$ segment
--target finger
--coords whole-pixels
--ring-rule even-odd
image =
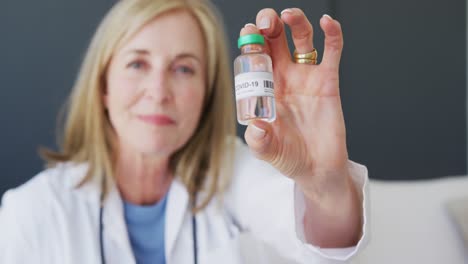
[[[250,34],[261,34],[260,31],[255,24],[249,23],[242,28],[240,32],[240,36],[242,36]],[[270,50],[267,42],[265,42],[263,49],[265,53],[270,54]]]
[[[343,47],[343,37],[340,23],[329,16],[325,14],[320,20],[320,25],[325,34],[324,49],[324,53],[321,65],[333,70],[338,71]]]
[[[297,53],[307,53],[313,51],[313,28],[311,24],[301,9],[297,8],[291,8],[281,11],[281,19],[290,27],[292,37]]]
[[[279,65],[291,62],[291,57],[288,46],[283,22],[279,17],[277,13],[270,8],[260,10],[256,17],[256,21],[257,25],[261,32],[265,37],[269,46],[270,51],[270,55],[272,59],[274,65]]]
[[[256,120],[249,123],[244,136],[247,143],[254,156],[262,160],[269,162],[273,161],[277,151],[276,152],[277,145],[273,138],[272,128],[270,124],[263,121]]]
[[[260,34],[260,30],[257,28],[255,24],[249,23],[242,28],[240,32],[240,36],[242,36],[250,34]]]

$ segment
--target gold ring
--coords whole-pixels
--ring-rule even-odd
[[[294,51],[293,56],[294,61],[295,63],[306,64],[313,64],[313,65],[317,64],[317,60],[318,54],[316,49],[314,48],[311,52],[305,53],[297,53],[297,51]]]
[[[310,64],[315,65],[317,64],[317,60],[315,59],[302,59],[294,58],[294,62],[296,63],[303,64]]]
[[[293,57],[296,59],[309,59],[316,60],[318,56],[318,53],[316,49],[314,47],[313,50],[311,52],[305,53],[299,53],[295,50],[293,54]]]

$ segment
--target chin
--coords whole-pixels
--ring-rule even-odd
[[[170,156],[178,150],[184,145],[180,142],[169,137],[164,138],[146,138],[148,139],[140,138],[139,142],[134,142],[134,147],[138,152],[150,155],[165,156]]]
[[[174,146],[170,145],[170,142],[146,142],[142,140],[134,149],[138,152],[144,154],[160,156],[169,156],[177,150]]]
[[[178,131],[170,131],[172,132],[164,131],[165,132],[160,131],[156,132],[151,130],[145,130],[135,131],[131,131],[134,133],[130,133],[122,134],[121,138],[120,143],[124,145],[123,150],[127,149],[131,152],[159,156],[170,156],[183,147],[184,145],[190,138],[188,134],[181,133]]]

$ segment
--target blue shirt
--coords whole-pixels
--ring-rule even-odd
[[[164,241],[165,217],[167,194],[163,199],[152,205],[141,206],[132,204],[124,200],[124,210],[128,233],[135,258],[138,264],[143,264],[147,263],[156,264],[165,264],[165,248]]]

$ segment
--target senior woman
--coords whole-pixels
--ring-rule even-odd
[[[207,1],[159,0],[123,0],[116,3],[101,23],[90,45],[69,100],[61,152],[45,152],[50,167],[19,188],[9,191],[4,195],[0,220],[0,263],[239,263],[243,261],[238,238],[247,233],[274,249],[278,255],[291,262],[306,263],[327,263],[347,261],[358,252],[365,239],[364,194],[367,172],[365,167],[348,161],[344,123],[339,94],[338,71],[343,41],[339,23],[328,16],[321,17],[320,24],[325,33],[325,48],[322,62],[318,65],[294,63],[287,46],[284,24],[290,26],[297,53],[312,52],[312,27],[302,11],[294,8],[285,10],[279,15],[270,9],[261,10],[257,16],[257,25],[247,24],[240,34],[260,33],[264,35],[273,61],[278,118],[272,124],[257,120],[250,122],[245,135],[249,148],[235,138],[235,126],[230,65],[222,24],[212,6]]]

